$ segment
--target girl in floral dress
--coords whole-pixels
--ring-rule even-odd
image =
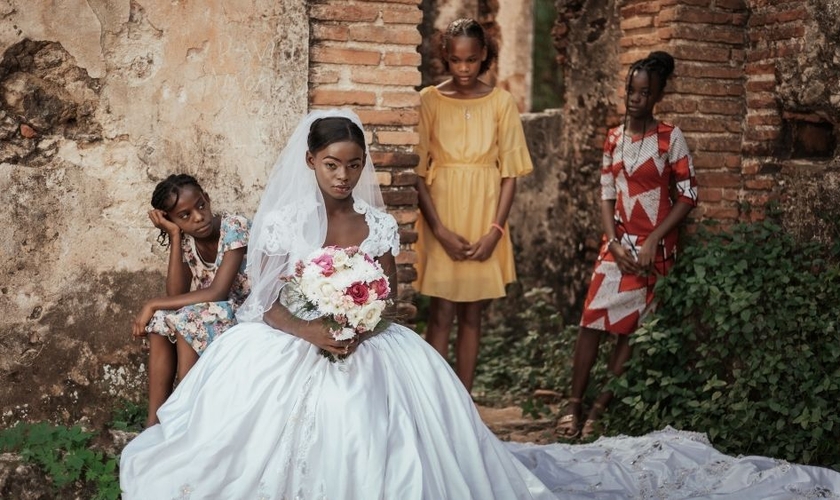
[[[191,175],[171,175],[155,187],[149,219],[161,231],[157,241],[170,249],[165,296],[157,297],[146,302],[133,322],[132,333],[135,338],[151,336],[149,360],[149,405],[146,426],[157,424],[157,411],[171,393],[177,369],[178,380],[182,380],[207,346],[215,338],[236,323],[235,311],[245,301],[250,289],[245,270],[250,221],[241,215],[213,214],[209,196]]]
[[[674,60],[668,53],[657,51],[631,65],[626,82],[626,112],[623,124],[609,132],[605,142],[601,174],[601,209],[604,232],[601,248],[585,303],[574,355],[571,393],[565,415],[559,419],[558,429],[565,437],[588,436],[596,431],[596,422],[613,397],[611,392],[603,391],[596,398],[581,429],[579,425],[583,399],[603,332],[616,335],[615,346],[607,368],[612,375],[620,375],[631,355],[629,337],[654,304],[653,291],[657,276],[666,274],[674,263],[678,235],[677,226],[697,203],[697,186],[691,157],[681,130],[673,125],[658,121],[653,116],[653,108],[663,97],[665,85],[674,68]]]

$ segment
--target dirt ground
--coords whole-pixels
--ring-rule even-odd
[[[477,408],[482,419],[489,428],[502,440],[520,442],[530,442],[542,444],[557,442],[557,436],[555,432],[555,418],[547,417],[536,419],[529,416],[523,416],[521,408],[517,406],[501,408],[493,408],[478,405]],[[556,410],[551,413],[556,414]]]

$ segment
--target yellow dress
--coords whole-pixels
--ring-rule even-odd
[[[445,96],[431,85],[421,91],[418,155],[420,160],[416,173],[424,179],[436,210],[444,226],[464,237],[472,243],[491,230],[499,201],[502,178],[523,176],[533,170],[518,110],[510,93],[496,87],[488,95],[475,99],[458,99]],[[511,241],[507,229],[489,259],[483,262],[451,260],[422,218],[418,219],[417,266],[418,276],[414,286],[420,293],[457,302],[469,302],[505,296],[505,285],[516,279]]]

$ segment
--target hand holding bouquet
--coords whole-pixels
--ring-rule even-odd
[[[373,331],[382,319],[383,312],[390,303],[390,288],[388,278],[379,263],[356,247],[343,248],[335,247],[326,247],[315,250],[303,260],[296,263],[294,275],[284,278],[296,287],[296,291],[300,296],[300,308],[309,312],[314,312],[330,324],[330,331],[335,341],[356,340],[361,334]]]

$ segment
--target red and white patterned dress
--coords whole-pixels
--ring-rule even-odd
[[[647,237],[667,216],[675,202],[685,203],[695,206],[697,202],[697,186],[694,169],[688,148],[681,130],[673,125],[660,122],[656,128],[642,137],[625,135],[623,125],[611,130],[605,142],[601,173],[601,200],[615,200],[616,236],[631,255],[638,255]],[[676,227],[658,245],[654,266],[656,271],[645,276],[622,274],[608,248],[609,242],[604,235],[585,303],[580,326],[619,334],[631,334],[653,306],[653,289],[658,275],[667,273],[674,263],[678,234]]]

